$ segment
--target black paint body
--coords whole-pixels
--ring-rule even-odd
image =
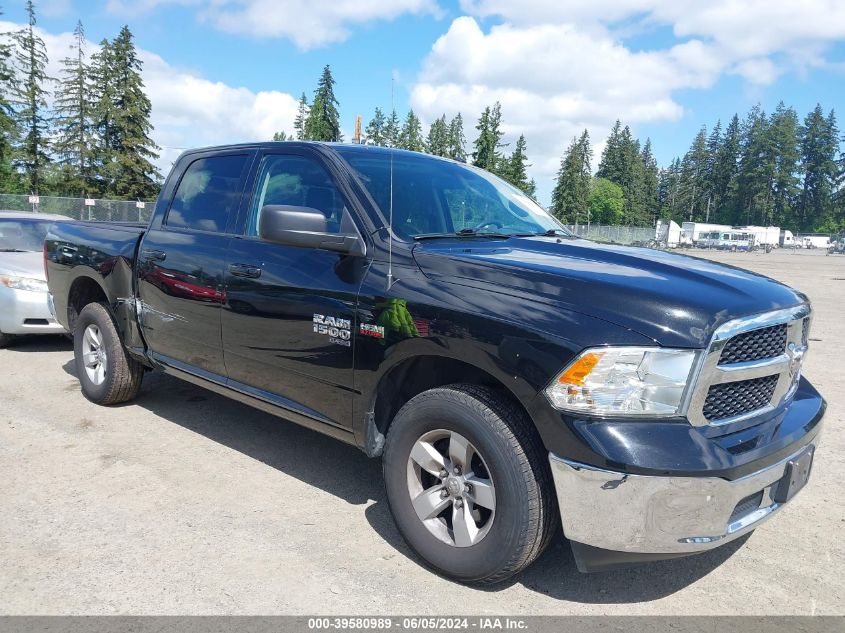
[[[702,350],[717,327],[731,319],[801,304],[807,297],[773,280],[746,271],[682,255],[554,237],[483,239],[446,238],[415,243],[393,238],[391,258],[385,210],[379,210],[342,156],[349,152],[372,152],[388,158],[388,149],[289,142],[203,150],[202,156],[222,152],[248,152],[253,163],[241,182],[241,203],[223,233],[168,229],[162,222],[180,176],[199,153],[183,154],[166,182],[149,226],[85,223],[56,225],[47,240],[49,283],[60,322],[73,326],[73,295],[94,282],[112,306],[128,350],[143,362],[374,452],[389,421],[379,397],[401,388],[401,378],[422,359],[428,368],[447,366],[450,377],[458,369],[506,389],[528,411],[549,451],[578,462],[629,473],[721,476],[732,480],[783,458],[818,431],[826,403],[804,378],[792,403],[761,418],[719,428],[692,427],[684,418],[639,421],[577,418],[552,409],[542,390],[581,349],[599,345],[654,345]],[[305,155],[319,161],[331,175],[367,247],[365,256],[271,244],[245,234],[257,166],[263,154]],[[314,329],[315,314],[350,321],[350,346],[339,345]],[[232,265],[260,268],[257,279],[232,273]],[[362,335],[361,324],[384,327],[384,338]]]

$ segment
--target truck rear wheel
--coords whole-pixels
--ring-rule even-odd
[[[91,303],[84,307],[77,319],[74,331],[74,347],[76,371],[85,397],[96,404],[105,405],[113,405],[134,399],[137,395],[143,379],[144,369],[142,365],[130,357],[124,349],[111,314],[107,307],[100,303]]]
[[[525,413],[493,390],[472,385],[457,384],[427,391],[416,396],[403,406],[390,426],[385,447],[383,466],[388,502],[400,532],[411,547],[431,566],[441,573],[460,581],[491,584],[505,580],[531,564],[547,545],[559,520],[548,467],[547,454]]]

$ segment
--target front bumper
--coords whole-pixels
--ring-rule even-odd
[[[789,461],[816,444],[808,443],[787,458],[736,480],[728,480],[717,477],[695,477],[651,476],[624,474],[581,464],[549,454],[565,535],[573,543],[577,561],[582,571],[594,571],[597,567],[582,559],[584,554],[602,550],[633,555],[611,557],[617,560],[633,562],[645,555],[652,559],[667,558],[709,550],[738,538],[751,531],[785,505],[774,500],[777,488],[784,476]]]
[[[57,334],[64,333],[65,329],[57,321],[51,312],[48,303],[48,293],[23,290],[11,289],[0,285],[0,332],[7,334]]]

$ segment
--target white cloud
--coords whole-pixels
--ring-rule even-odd
[[[262,38],[287,38],[303,51],[346,40],[350,36],[352,27],[378,21],[389,21],[406,14],[420,14],[440,15],[440,10],[435,0],[286,0],[283,4],[275,0],[134,0],[109,0],[107,7],[112,12],[134,15],[145,13],[165,4],[195,5],[199,7],[199,18],[226,32]]]
[[[269,140],[277,130],[293,133],[293,121],[296,114],[297,100],[289,94],[277,91],[252,91],[244,87],[230,86],[175,67],[156,54],[140,49],[138,53],[144,64],[143,77],[152,106],[153,140],[163,148],[158,164],[164,175],[184,148],[230,143]],[[68,55],[73,37],[71,33],[53,34],[37,29],[45,43],[50,61],[47,71],[50,76],[58,79],[60,71],[60,59]],[[0,21],[0,32],[9,32],[21,29],[22,25]],[[87,42],[86,51],[89,56],[98,50],[97,46]]]
[[[448,31],[435,42],[411,91],[411,106],[428,121],[444,112],[451,116],[458,109],[472,122],[484,106],[501,101],[507,141],[513,142],[518,134],[525,133],[542,196],[548,196],[547,187],[572,136],[587,127],[598,151],[615,118],[631,124],[677,119],[684,114],[676,93],[686,89],[708,89],[724,74],[739,75],[755,87],[771,84],[782,74],[825,64],[825,49],[834,41],[845,39],[845,3],[840,0],[708,0],[494,0],[461,0],[461,8],[469,15],[454,19]],[[675,42],[658,47],[641,47],[648,37],[639,38],[637,50],[626,41],[630,36],[669,26]]]

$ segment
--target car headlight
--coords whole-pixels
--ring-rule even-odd
[[[603,347],[589,349],[583,352],[564,369],[544,391],[554,407],[561,410],[602,415],[636,416],[640,415],[667,416],[679,413],[698,351],[667,349],[651,347]]]
[[[39,279],[14,276],[0,275],[0,284],[12,289],[39,292],[48,292],[48,287],[47,282]]]

